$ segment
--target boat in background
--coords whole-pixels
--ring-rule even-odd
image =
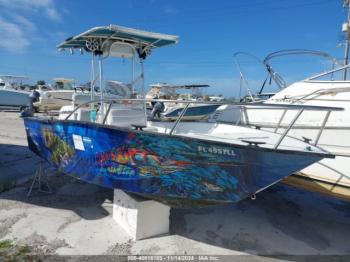
[[[76,87],[74,79],[62,78],[54,78],[53,80],[54,82],[52,86],[48,87],[44,86],[44,87],[39,88],[38,92],[40,93],[39,101],[35,102],[34,105],[38,110],[43,111],[59,110],[63,106],[72,104],[72,97],[74,93],[79,92],[85,92],[82,88]]]
[[[210,86],[208,85],[199,84],[181,85],[173,85],[165,83],[152,84],[149,91],[146,95],[146,99],[157,99],[161,98],[164,99],[177,100],[176,102],[164,103],[164,110],[161,112],[159,120],[166,121],[175,121],[181,114],[181,113],[187,104],[181,101],[203,101],[206,99],[204,89]],[[216,104],[195,104],[191,103],[182,119],[185,120],[204,120],[220,106]],[[150,102],[146,108],[153,109]],[[215,100],[219,100],[219,98],[215,98]]]
[[[282,135],[253,128],[236,126],[229,124],[192,121],[180,122],[190,104],[207,103],[219,104],[215,102],[183,101],[187,105],[175,122],[148,121],[146,114],[146,98],[111,99],[105,96],[103,74],[96,74],[92,65],[91,83],[100,82],[100,99],[86,102],[74,107],[73,111],[63,120],[43,116],[24,118],[29,148],[34,152],[64,173],[101,186],[121,189],[150,199],[154,199],[173,205],[184,205],[199,206],[205,204],[215,204],[236,202],[253,195],[276,183],[290,174],[324,158],[334,157],[321,148],[287,136],[287,132]],[[140,67],[139,76],[131,81],[132,90],[139,89],[144,96],[144,71],[143,62],[150,54],[152,50],[179,42],[177,36],[149,32],[113,25],[102,27],[96,27],[66,40],[57,47],[61,49],[84,49],[92,54],[92,64],[98,56],[99,72],[103,70],[103,62],[109,57],[127,58],[134,62],[137,58]],[[342,110],[341,108],[291,105],[281,107],[287,110],[308,110],[325,111]],[[164,100],[164,103],[176,102],[178,100]],[[94,98],[93,87],[90,98]],[[268,106],[280,108],[280,105]]]
[[[22,83],[23,81],[28,79],[28,77],[22,76],[7,75],[3,75],[1,76],[0,77],[0,106],[10,107],[14,107],[23,108],[27,106],[29,102],[29,98],[30,92],[21,90]]]
[[[64,119],[73,112],[76,107],[80,105],[88,102],[92,100],[98,100],[101,96],[101,90],[100,90],[94,86],[92,90],[90,86],[90,92],[77,92],[73,94],[71,103],[68,105],[62,106],[59,111],[59,119],[63,120]],[[129,98],[136,97],[133,87],[129,84],[125,84],[119,81],[113,80],[106,80],[104,83],[104,90],[103,88],[104,97],[111,99],[125,98]],[[81,118],[81,116],[76,116],[77,118]],[[88,116],[85,117],[89,118]]]
[[[344,78],[350,65],[344,66],[334,58],[326,53],[318,51],[293,49],[275,52],[267,56],[261,63],[266,71],[270,81],[265,80],[259,93],[263,92],[266,82],[274,83],[280,91],[264,101],[254,99],[250,86],[245,86],[253,103],[296,105],[329,106],[343,107],[344,111],[331,113],[327,111],[323,113],[327,120],[327,124],[319,120],[320,113],[310,112],[301,117],[289,131],[290,135],[314,145],[318,145],[335,155],[336,159],[325,159],[298,172],[285,180],[286,183],[295,185],[309,190],[316,191],[340,198],[350,200],[350,167],[348,163],[350,155],[350,81]],[[246,106],[244,110],[230,106],[222,106],[212,117],[212,121],[225,122],[232,122],[242,125],[254,126],[258,128],[276,133],[282,133],[289,129],[289,124],[298,113],[284,110],[268,110],[264,108]],[[331,64],[332,69],[297,82],[287,85],[285,81],[273,68],[271,61],[281,56],[290,56],[292,55],[309,55],[326,58]],[[248,82],[239,66],[242,79],[241,83],[247,84]],[[324,129],[323,133],[318,132],[320,128]]]
[[[77,86],[74,79],[62,78],[53,78],[54,84],[49,87],[44,86],[39,88],[39,95],[40,93],[39,101],[35,102],[34,105],[39,111],[46,111],[59,110],[59,114],[63,117],[71,112],[75,106],[88,101],[91,99],[90,92],[91,87],[81,86]],[[129,87],[124,84],[120,82],[111,80],[107,80],[105,84],[105,92],[107,97],[114,98],[118,98],[127,97],[131,95],[131,91]],[[100,96],[98,88],[94,87],[95,90],[93,99],[98,99]]]

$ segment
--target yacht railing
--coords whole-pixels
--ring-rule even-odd
[[[262,105],[258,105],[250,104],[243,108],[245,116],[247,116],[247,109],[249,108],[253,110],[258,109],[283,110],[281,115],[276,126],[271,126],[275,130],[272,132],[276,133],[281,127],[286,128],[282,135],[282,140],[289,132],[293,127],[304,111],[325,111],[326,113],[324,117],[321,122],[315,141],[313,145],[317,146],[320,138],[325,128],[329,118],[332,111],[344,111],[344,108],[330,107],[324,107],[324,109],[313,108],[309,108],[309,106],[299,105],[294,108],[285,108],[281,105],[278,107],[273,107],[269,108],[270,104],[261,104],[267,106],[266,108],[258,107]],[[284,118],[288,111],[289,110],[298,110],[298,111],[290,123],[283,127],[282,124]],[[304,138],[304,141],[309,143],[313,139]],[[282,141],[280,140],[275,147],[276,149]],[[254,125],[247,123],[247,125],[257,126],[259,125]]]
[[[312,76],[302,81],[311,81],[316,79],[327,75],[336,73],[336,72],[344,70],[350,67],[350,65],[346,65],[344,66],[338,67],[328,71]],[[347,80],[345,80],[339,80],[339,82],[343,82]],[[337,82],[336,80],[332,80],[331,82]]]
[[[340,99],[335,100],[327,99],[317,99],[318,97],[329,94],[330,93],[346,93],[350,92],[350,87],[347,87],[343,88],[336,88],[318,89],[316,90],[307,94],[300,96],[289,96],[285,98],[281,99],[278,100],[283,101],[289,100],[292,103],[302,102],[313,101],[328,101],[335,102],[333,101],[340,102],[350,102],[350,100]],[[274,100],[278,101],[277,99]]]
[[[290,123],[277,142],[274,146],[274,149],[278,149],[278,148],[289,132],[300,117],[304,111],[325,111],[326,113],[325,117],[322,119],[322,123],[316,139],[313,145],[316,146],[332,111],[342,111],[345,109],[338,107],[326,107],[320,106],[298,105],[273,104],[233,103],[221,102],[199,101],[180,101],[186,105],[176,120],[170,130],[169,135],[173,135],[177,127],[186,113],[191,103],[192,104],[202,104],[225,105],[231,105],[240,107],[245,111],[247,107],[257,109],[269,109],[274,110],[279,109],[279,110],[283,109],[284,111],[275,130],[275,134],[276,133],[282,122],[285,115],[288,110],[297,110],[296,114]],[[173,102],[180,102],[177,100],[155,99],[98,99],[96,100],[92,100],[81,104],[75,107],[73,111],[69,113],[65,120],[69,120],[69,119],[77,110],[90,104],[108,104],[107,110],[103,117],[102,124],[105,124],[113,104],[119,103],[138,102],[146,103],[147,102],[160,102],[164,103]]]

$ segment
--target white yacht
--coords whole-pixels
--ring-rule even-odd
[[[317,145],[336,155],[336,159],[324,159],[298,172],[293,176],[287,178],[285,182],[341,198],[350,199],[350,166],[348,162],[350,158],[350,81],[344,77],[349,69],[349,65],[343,66],[335,59],[323,52],[307,50],[285,50],[269,54],[261,63],[265,68],[269,78],[277,85],[280,91],[263,102],[254,99],[255,95],[251,95],[252,102],[255,106],[245,106],[244,109],[231,106],[221,106],[211,119],[221,122],[234,122],[243,125],[254,126],[260,129],[269,130],[275,133],[282,133],[288,130],[290,136],[301,139],[313,145]],[[307,55],[323,56],[331,61],[333,69],[307,78],[288,85],[284,80],[272,67],[271,60],[281,56],[290,55]],[[291,111],[261,108],[255,105],[261,103],[265,105],[274,104],[324,106],[342,107],[345,111],[333,112],[323,112],[322,114],[327,122],[319,120],[321,112],[308,112],[304,114],[297,121],[295,120],[303,111]],[[248,82],[240,68],[242,79],[241,83],[247,84]],[[249,95],[252,87],[246,86]],[[289,122],[295,122],[292,129],[289,125]],[[264,90],[265,81],[260,91]]]

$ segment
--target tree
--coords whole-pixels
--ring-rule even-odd
[[[44,80],[38,80],[37,83],[37,85],[45,85],[46,84]]]

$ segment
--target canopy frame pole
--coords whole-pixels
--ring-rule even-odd
[[[94,52],[92,52],[91,67],[91,75],[90,90],[90,94],[91,100],[94,100],[94,90],[95,74],[95,56]],[[91,109],[95,108],[94,107],[93,103],[92,105],[91,103]]]
[[[144,79],[144,59],[142,58],[140,58],[140,62],[139,60],[141,67],[141,76],[140,74],[141,80],[141,88],[142,98],[145,99],[145,91],[144,84],[145,86]],[[147,119],[146,105],[146,101],[143,101],[143,108],[145,119]]]
[[[135,70],[135,55],[133,55],[131,59],[131,83],[132,93],[134,93],[134,86]]]
[[[101,114],[103,117],[104,111],[104,95],[103,78],[103,56],[101,55],[99,55],[99,80],[100,90],[101,104]]]

